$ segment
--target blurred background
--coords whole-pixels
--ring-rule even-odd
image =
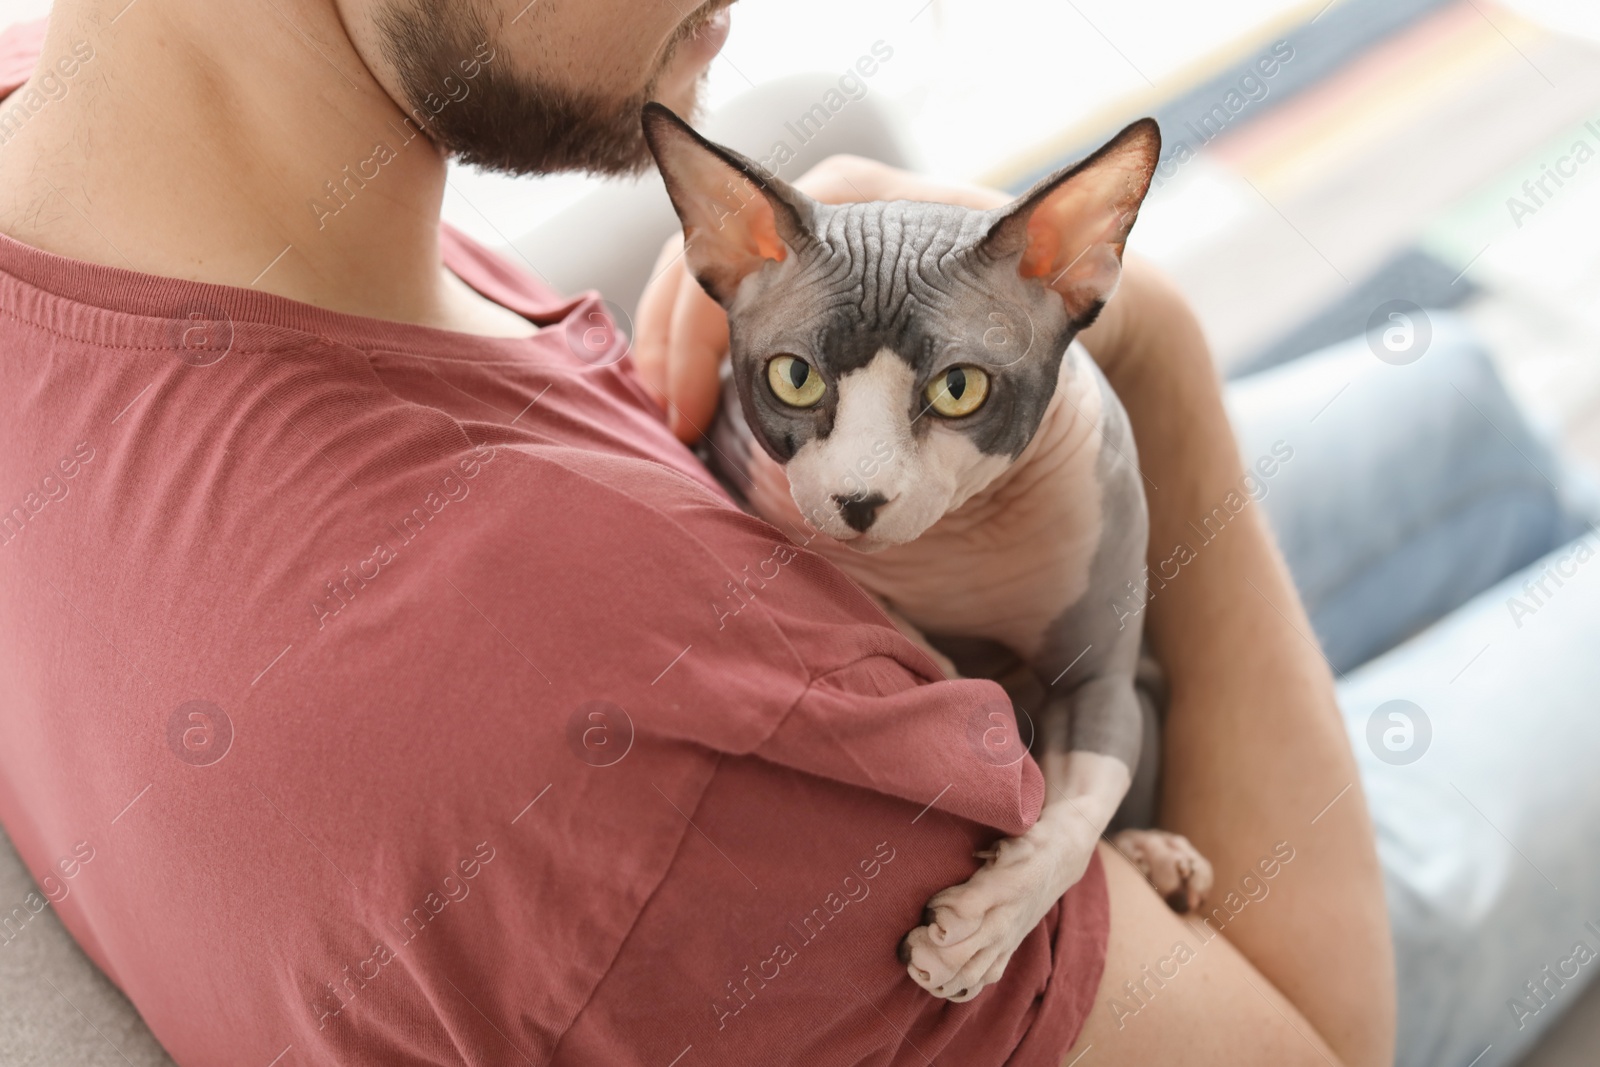
[[[712,113],[757,87],[800,74],[842,75],[880,42],[892,53],[865,82],[866,92],[888,114],[910,164],[933,175],[1019,191],[1042,174],[1082,156],[1131,119],[1148,114],[1161,120],[1165,143],[1162,164],[1130,245],[1173,274],[1195,304],[1223,370],[1237,376],[1363,333],[1375,308],[1392,300],[1457,311],[1486,340],[1503,379],[1541,429],[1595,471],[1600,463],[1600,157],[1600,0],[875,0],[740,0],[733,9],[733,36],[712,67],[704,100]],[[456,168],[447,193],[445,219],[490,246],[503,246],[540,270],[538,239],[573,208],[603,200],[619,184],[580,176],[513,178]],[[1600,1064],[1600,988],[1561,1001],[1565,1014],[1521,1063],[1536,1067]],[[0,25],[48,14],[49,0],[0,0]]]
[[[1589,298],[1600,279],[1600,236],[1599,159],[1581,164],[1570,153],[1579,140],[1600,151],[1600,5],[1589,0],[1209,0],[1204,4],[1121,0],[811,0],[739,0],[730,41],[712,67],[704,99],[713,113],[755,86],[803,72],[843,73],[880,40],[894,53],[866,83],[868,93],[892,115],[912,165],[931,174],[1019,190],[1044,173],[1089,151],[1130,119],[1149,113],[1161,119],[1166,145],[1162,167],[1130,245],[1174,274],[1196,304],[1222,366],[1237,374],[1361,333],[1372,309],[1390,299],[1459,310],[1491,345],[1507,383],[1536,420],[1592,466],[1600,466],[1600,306]],[[446,219],[492,246],[508,244],[606,184],[580,175],[524,180],[460,170],[452,179]]]

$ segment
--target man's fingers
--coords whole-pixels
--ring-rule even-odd
[[[667,412],[670,427],[679,439],[692,444],[707,429],[718,404],[720,364],[728,349],[728,331],[725,313],[689,275],[682,254],[682,235],[669,239],[657,261],[652,281],[641,296],[635,324],[634,359],[641,376]]]
[[[728,349],[728,328],[725,312],[685,272],[677,293],[671,317],[666,371],[670,426],[680,440],[692,443],[708,428],[718,403],[720,365]]]
[[[633,346],[634,362],[649,390],[665,411],[667,404],[669,344],[673,313],[679,288],[686,281],[681,253],[683,244],[682,237],[679,233],[667,241],[652,271],[651,279],[641,296],[635,316]]]

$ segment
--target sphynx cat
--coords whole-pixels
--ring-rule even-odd
[[[684,230],[687,268],[728,314],[731,354],[724,399],[706,454],[747,508],[783,529],[816,531],[807,541],[879,600],[894,621],[949,670],[995,675],[1020,662],[1039,722],[1033,744],[1048,788],[1040,819],[1024,833],[977,854],[984,862],[968,881],[934,894],[919,925],[898,946],[911,977],[932,994],[962,1003],[999,979],[1016,946],[1080,877],[1134,781],[1153,782],[1158,728],[1134,686],[1143,638],[1137,613],[1117,605],[1143,584],[1149,523],[1134,443],[1124,408],[1076,338],[1117,288],[1124,246],[1159,159],[1160,137],[1154,120],[1135,122],[1085,160],[1052,174],[1008,206],[990,212],[911,200],[822,205],[742,155],[704,140],[668,109],[652,103],[644,111],[645,132]],[[1179,835],[1130,827],[1113,839],[1179,912],[1198,908],[1213,880],[1209,864]]]

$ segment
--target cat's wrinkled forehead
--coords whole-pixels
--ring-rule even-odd
[[[1040,329],[1053,333],[1066,323],[1058,302],[1042,299],[1037,287],[1024,286],[1014,273],[997,272],[976,253],[994,220],[985,213],[950,205],[910,201],[817,205],[811,221],[814,240],[738,295],[729,311],[739,333],[736,347],[747,352],[803,350],[836,376],[866,365],[876,353],[888,349],[918,369],[938,362],[949,349],[960,348],[969,360],[1001,366],[1014,362],[1030,334]]]
[[[1159,159],[1160,134],[1152,119],[1133,123],[1087,159],[1056,171],[1009,205],[989,210],[913,201],[878,201],[840,205],[821,204],[745,157],[707,141],[666,109],[650,104],[643,113],[644,131],[684,229],[686,266],[728,314],[732,382],[753,437],[784,468],[801,513],[834,537],[870,536],[896,545],[910,540],[984,486],[1027,448],[1055,394],[1064,348],[1074,333],[1091,321],[1116,289],[1125,242]]]

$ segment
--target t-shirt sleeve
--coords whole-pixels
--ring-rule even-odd
[[[694,481],[655,462],[557,446],[452,443],[444,424],[355,466],[361,490],[331,482],[310,526],[253,550],[281,552],[287,571],[246,587],[289,586],[288,632],[272,612],[260,620],[294,648],[255,685],[224,775],[226,802],[190,797],[184,806],[151,805],[138,827],[146,861],[190,872],[188,891],[210,899],[250,902],[244,913],[131,936],[105,927],[110,965],[132,985],[159,1036],[173,1034],[192,1005],[147,972],[192,955],[214,966],[250,958],[253,979],[210,974],[237,1005],[269,975],[285,1004],[259,1041],[283,1040],[331,1061],[446,1062],[448,1034],[494,1043],[498,1027],[537,1062],[551,1055],[609,973],[642,912],[673,870],[713,843],[710,865],[743,891],[733,872],[789,860],[780,836],[738,844],[703,805],[716,778],[740,767],[742,804],[761,804],[763,765],[774,784],[804,778],[846,807],[874,796],[906,827],[923,811],[957,817],[912,827],[949,836],[940,852],[969,865],[968,826],[1015,835],[1037,816],[1043,784],[1031,759],[985,760],[981,736],[1004,693],[990,682],[933,680],[934,668],[840,572]],[[872,927],[884,960],[915,908]],[[220,1032],[187,1047],[204,1058],[235,1039]],[[898,892],[915,901],[943,886],[926,875]],[[377,456],[407,453],[404,468],[389,478]]]
[[[39,60],[48,23],[47,18],[13,24],[0,31],[0,97],[5,97],[25,82],[32,74]]]
[[[614,596],[628,605],[628,625],[654,652],[634,669],[660,662],[664,670],[639,693],[656,728],[720,753],[747,754],[825,778],[928,805],[1015,835],[1037,818],[1044,786],[1036,764],[1021,755],[1004,690],[985,680],[943,680],[936,668],[847,577],[821,557],[795,546],[767,522],[737,511],[696,484],[627,463],[584,455],[566,457],[585,470],[564,469],[554,477],[582,479],[571,491],[591,501],[597,526],[629,530],[627,546],[615,545],[619,558],[640,560],[643,568],[584,574],[588,597]],[[995,731],[1007,729],[1010,743],[995,743]]]

